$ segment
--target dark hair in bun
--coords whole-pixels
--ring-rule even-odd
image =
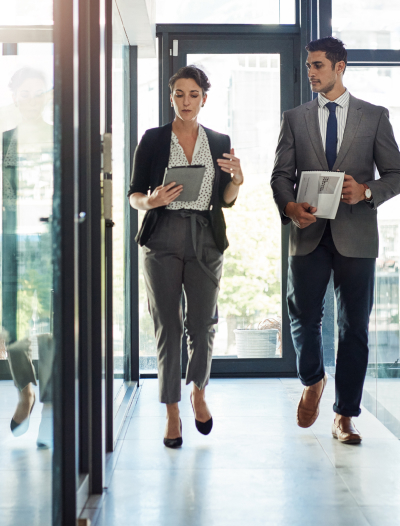
[[[202,89],[204,95],[211,88],[211,84],[206,74],[200,69],[194,65],[189,65],[181,68],[170,78],[169,83],[169,87],[172,93],[175,84],[177,80],[182,79],[193,79]]]

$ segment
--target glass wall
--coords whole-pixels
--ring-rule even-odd
[[[53,340],[52,331],[53,306],[52,245],[53,155],[53,45],[40,43],[3,44],[0,60],[0,131],[2,138],[0,142],[0,194],[2,213],[0,248],[1,279],[0,390],[0,431],[1,461],[0,491],[2,498],[1,520],[6,524],[18,524],[22,514],[30,524],[51,525],[52,451],[53,446],[52,393]],[[27,9],[19,23],[37,22],[37,18]],[[10,4],[10,17],[16,7]]]
[[[364,393],[364,400],[368,407],[375,409],[376,413],[393,431],[400,430],[400,333],[399,319],[400,297],[399,290],[400,244],[400,196],[396,196],[385,203],[378,208],[378,222],[380,245],[376,268],[375,300],[370,322],[370,351],[369,364]],[[400,144],[400,102],[398,96],[398,88],[400,80],[400,67],[350,67],[345,72],[345,84],[353,95],[368,102],[388,108],[397,143]]]
[[[7,2],[7,0],[1,0],[0,5],[1,21],[1,25],[23,25],[53,25],[53,0],[41,0],[37,2],[32,2],[29,0],[15,0],[12,2]]]
[[[182,23],[235,24],[295,24],[295,0],[270,0],[267,2],[260,2],[260,0],[251,0],[244,2],[241,0],[220,0],[217,5],[213,0],[204,0],[201,2],[190,0],[184,0],[179,3],[179,9],[177,9],[177,4],[170,0],[156,0],[156,19],[157,23]]]
[[[124,381],[126,364],[125,355],[125,270],[124,266],[125,256],[125,246],[124,242],[125,236],[124,222],[125,214],[125,206],[128,206],[125,185],[125,114],[127,110],[124,94],[124,78],[125,74],[124,65],[126,47],[128,43],[116,5],[113,2],[113,36],[112,59],[112,123],[113,145],[113,207],[112,211],[114,224],[112,229],[113,239],[113,340],[114,366],[114,397],[116,397]]]
[[[280,126],[280,54],[215,54],[209,55],[188,55],[188,64],[196,64],[208,74],[212,85],[206,104],[199,117],[199,122],[212,129],[230,136],[232,148],[240,159],[245,176],[245,183],[241,189],[237,202],[233,208],[224,210],[230,246],[224,255],[224,267],[218,303],[219,320],[214,347],[214,356],[247,357],[246,352],[236,345],[235,330],[250,327],[255,328],[265,320],[272,319],[278,321],[281,314],[281,224],[273,200],[270,185],[270,173],[272,172],[275,150],[264,146],[277,144]],[[279,344],[268,357],[281,358],[281,348]],[[252,349],[252,358],[265,357],[260,350]]]
[[[332,25],[333,29],[332,34],[343,41],[349,49],[400,49],[400,3],[394,0],[365,0],[361,7],[358,2],[350,2],[346,0],[333,0],[332,5]]]

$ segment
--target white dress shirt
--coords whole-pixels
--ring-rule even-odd
[[[206,133],[201,125],[199,125],[198,135],[192,158],[192,165],[202,165],[206,167],[206,170],[200,190],[199,196],[196,201],[187,202],[181,201],[174,201],[165,208],[172,210],[189,209],[208,211],[212,194],[215,172],[214,163],[212,158]],[[179,142],[178,138],[174,132],[172,132],[170,154],[168,168],[180,166],[190,166],[183,149]]]
[[[326,140],[327,124],[329,115],[329,111],[325,104],[332,102],[337,104],[336,110],[337,126],[337,152],[338,154],[342,142],[346,124],[348,112],[350,95],[347,89],[340,97],[333,101],[328,100],[325,96],[320,93],[318,95],[318,115],[320,131],[324,150],[326,150]]]

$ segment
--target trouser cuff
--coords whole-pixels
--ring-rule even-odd
[[[320,381],[325,377],[325,370],[322,374],[317,377],[312,379],[313,380],[307,381],[303,380],[299,375],[299,378],[303,386],[310,386],[314,385]]]
[[[341,408],[339,408],[335,403],[333,406],[333,411],[338,414],[342,416],[349,417],[358,417],[361,413],[361,409],[350,411],[352,410],[348,410]]]

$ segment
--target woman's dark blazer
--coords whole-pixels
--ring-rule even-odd
[[[147,130],[135,151],[132,176],[128,196],[137,192],[147,195],[148,191],[152,192],[158,186],[162,185],[165,169],[168,165],[169,160],[172,129],[172,122],[164,126]],[[203,127],[206,133],[215,169],[215,176],[212,194],[209,207],[210,218],[214,239],[219,250],[223,253],[229,244],[226,235],[226,225],[221,207],[231,207],[235,203],[226,204],[223,198],[224,191],[231,178],[230,174],[221,170],[217,163],[217,159],[222,157],[222,153],[230,153],[230,140],[229,136],[221,134],[207,128]],[[147,211],[135,240],[142,246],[146,244],[155,228],[158,219],[165,210],[165,206]]]

